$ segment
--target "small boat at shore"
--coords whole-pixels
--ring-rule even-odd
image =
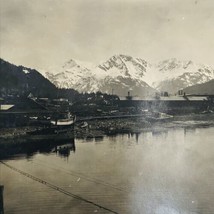
[[[88,126],[88,124],[85,120],[81,125],[80,123],[80,127],[83,128],[87,128]]]
[[[55,141],[62,140],[67,140],[75,136],[73,131],[74,125],[73,127],[75,120],[75,116],[72,117],[70,113],[68,113],[67,118],[56,118],[55,120],[51,120],[51,124],[49,127],[45,127],[37,129],[33,131],[27,132],[26,136],[24,136],[30,139],[28,140],[51,140]]]
[[[65,114],[61,114],[61,118],[60,116],[56,117],[50,121],[51,124],[55,126],[61,127],[66,126],[64,127],[70,126],[74,124],[76,120],[76,117],[71,115],[70,113],[67,113],[67,115]]]
[[[73,138],[74,138],[74,125],[76,118],[69,113],[68,112],[67,117],[65,116],[62,118],[57,117],[48,124],[41,126],[36,126],[31,128],[29,127],[30,130],[25,130],[24,128],[19,133],[14,133],[14,135],[11,135],[7,137],[5,135],[4,140],[5,140],[17,142],[38,141],[49,141],[53,142],[62,141],[68,141]]]
[[[149,115],[146,115],[146,120],[150,122],[162,122],[167,121],[173,118],[173,116],[165,113],[159,112],[153,112]]]

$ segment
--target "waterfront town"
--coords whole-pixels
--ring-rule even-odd
[[[213,183],[214,173],[214,49],[214,1],[182,0],[74,0],[0,0],[0,160],[0,214],[155,214],[214,214],[214,187]]]
[[[133,128],[133,124],[128,124],[133,120],[139,120],[145,125],[142,127],[148,127],[151,123],[158,122],[162,122],[172,118],[190,114],[191,116],[212,114],[214,109],[214,95],[199,95],[185,94],[180,91],[178,95],[170,95],[166,92],[160,94],[156,93],[153,97],[142,99],[132,96],[128,93],[126,97],[119,97],[115,95],[108,95],[97,92],[99,93],[88,94],[82,101],[72,102],[64,98],[51,99],[51,98],[36,97],[31,93],[26,96],[18,97],[12,95],[3,97],[0,98],[0,116],[1,138],[6,138],[6,136],[14,134],[26,134],[24,130],[32,130],[36,128],[42,128],[44,129],[51,126],[51,121],[56,121],[61,119],[68,120],[67,115],[72,115],[72,126],[76,124],[76,137],[78,137],[78,133],[79,131],[83,132],[93,125],[93,129],[104,134],[112,132],[118,133],[134,129]],[[114,121],[115,125],[109,125],[107,121]],[[90,136],[96,136],[97,132],[94,131]],[[102,128],[100,125],[102,120]],[[87,133],[83,136],[87,137]],[[124,120],[127,122],[120,122]]]

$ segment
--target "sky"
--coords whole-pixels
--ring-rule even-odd
[[[0,57],[17,65],[22,65],[39,69],[47,69],[51,67],[57,67],[61,66],[70,59],[76,59],[83,61],[91,62],[96,64],[116,54],[124,54],[142,58],[151,62],[155,62],[171,58],[177,58],[181,60],[191,60],[214,66],[214,0],[0,0]]]

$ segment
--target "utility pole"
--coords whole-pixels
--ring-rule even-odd
[[[4,214],[4,210],[3,199],[3,194],[4,186],[0,185],[0,214]]]

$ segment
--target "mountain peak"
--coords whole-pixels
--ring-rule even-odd
[[[70,60],[66,62],[63,66],[64,69],[71,68],[76,67],[74,66],[78,66],[75,60],[71,59]]]
[[[117,58],[121,59],[124,59],[129,60],[133,59],[133,57],[128,55],[122,54],[117,54],[115,55],[114,55],[110,58],[113,59],[119,59]]]
[[[66,62],[59,72],[60,75],[48,73],[50,74],[45,76],[59,87],[73,88],[81,92],[95,92],[99,90],[110,94],[114,88],[114,92],[121,96],[124,90],[124,94],[131,90],[140,96],[144,92],[146,87],[151,91],[151,86],[160,91],[167,91],[170,93],[176,93],[181,88],[208,81],[214,78],[214,72],[213,68],[195,63],[190,60],[181,60],[174,58],[164,60],[156,64],[151,64],[141,58],[137,58],[123,54],[116,54],[96,66],[88,66],[88,63],[87,63],[72,59]]]

